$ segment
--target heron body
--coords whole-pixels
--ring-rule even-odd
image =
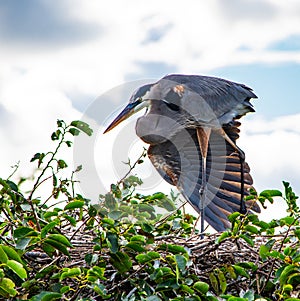
[[[249,87],[223,79],[205,76],[173,74],[165,76],[157,82],[140,87],[131,97],[129,103],[105,131],[109,131],[126,118],[142,108],[147,107],[147,112],[136,121],[136,133],[143,141],[149,144],[148,155],[151,161],[162,177],[169,183],[176,186],[182,194],[201,215],[202,225],[202,232],[204,219],[219,232],[229,227],[228,215],[236,211],[246,213],[247,209],[243,200],[244,196],[248,194],[253,182],[249,172],[249,167],[244,160],[244,152],[235,144],[238,137],[240,123],[236,121],[248,112],[255,112],[249,99],[257,97]],[[259,207],[254,203],[248,203],[248,209],[259,212]]]

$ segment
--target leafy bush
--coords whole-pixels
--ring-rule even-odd
[[[197,219],[176,205],[177,197],[173,192],[168,196],[159,192],[149,195],[138,194],[135,189],[142,181],[131,173],[135,166],[142,163],[145,151],[134,164],[129,164],[129,172],[117,184],[112,184],[110,192],[99,196],[99,203],[93,207],[90,201],[76,192],[76,182],[73,176],[83,168],[78,166],[67,179],[62,174],[68,163],[59,157],[59,151],[64,146],[71,148],[72,137],[83,133],[91,136],[92,131],[86,123],[74,121],[67,125],[63,120],[57,120],[57,130],[50,136],[55,145],[54,151],[36,153],[31,160],[38,168],[30,190],[26,192],[22,191],[22,183],[31,179],[12,180],[14,173],[8,179],[0,179],[0,203],[1,207],[0,224],[0,296],[5,300],[145,300],[149,301],[168,300],[299,300],[300,278],[300,238],[299,209],[296,202],[297,198],[288,183],[284,182],[284,197],[279,190],[266,190],[257,195],[254,190],[248,199],[258,199],[264,207],[267,201],[272,203],[274,197],[283,197],[288,206],[288,216],[268,223],[260,220],[257,215],[242,216],[239,212],[231,215],[232,228],[220,234],[209,235],[201,240],[195,227]],[[49,181],[52,188],[49,196],[41,199],[34,196]]]

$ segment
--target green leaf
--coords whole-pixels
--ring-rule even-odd
[[[68,167],[68,166],[64,160],[60,159],[57,161],[58,167],[59,169],[63,169],[67,167]]]
[[[0,262],[5,263],[8,261],[8,257],[4,250],[3,249],[1,245],[0,247]]]
[[[42,246],[41,246],[44,251],[45,252],[47,253],[49,257],[53,257],[52,256],[56,249],[52,246],[46,243],[43,243]]]
[[[104,267],[94,266],[93,265],[92,272],[101,280],[106,280],[106,277],[105,279],[104,274],[106,270]]]
[[[291,284],[287,284],[285,285],[284,285],[282,289],[283,289],[284,292],[289,293],[293,290],[293,286]]]
[[[204,295],[208,292],[209,288],[209,285],[207,283],[200,281],[196,282],[195,282],[193,286],[194,289],[202,294],[204,294]]]
[[[77,136],[81,133],[80,132],[78,129],[74,128],[70,128],[69,131],[73,136]]]
[[[114,253],[110,253],[110,261],[113,266],[121,273],[125,273],[125,272],[129,271],[132,266],[132,262],[127,254],[123,252],[118,252]]]
[[[235,212],[231,214],[228,216],[229,221],[232,223],[236,221],[236,219],[240,217],[241,213],[237,212]]]
[[[70,291],[71,287],[69,286],[64,286],[60,289],[60,293],[64,294]]]
[[[258,234],[259,232],[258,228],[254,226],[250,225],[246,225],[244,228],[245,230],[251,234]]]
[[[54,140],[59,140],[60,134],[61,136],[61,132],[62,131],[58,130],[57,131],[52,133],[51,138],[51,140],[56,141]]]
[[[141,264],[144,264],[148,262],[152,261],[152,259],[149,255],[145,254],[137,254],[139,255],[135,255],[137,256],[135,257],[137,261]]]
[[[111,294],[107,294],[107,290],[105,286],[103,284],[99,283],[98,283],[93,286],[94,291],[100,296],[104,298],[102,299],[107,299],[111,297]]]
[[[146,223],[142,223],[141,226],[141,228],[144,232],[149,233],[151,234],[154,230],[154,226],[150,224]]]
[[[229,237],[231,236],[231,232],[229,231],[225,231],[216,239],[216,243],[219,244],[224,240]]]
[[[135,235],[130,238],[130,242],[137,242],[144,245],[146,242],[146,237],[142,235]]]
[[[67,220],[68,220],[71,225],[75,227],[76,225],[76,219],[73,217],[69,215],[64,213],[62,216]]]
[[[6,298],[13,297],[17,294],[17,291],[14,289],[15,285],[15,284],[11,279],[7,278],[3,278],[1,279],[0,280],[0,295],[1,295]]]
[[[288,278],[293,274],[298,274],[300,272],[300,268],[296,266],[292,265],[289,265],[285,267],[281,273],[279,279],[281,287],[282,286],[287,283]]]
[[[146,301],[159,301],[163,300],[156,295],[151,295],[153,296],[148,296],[146,299]]]
[[[48,211],[50,212],[45,212],[44,214],[44,218],[47,219],[54,216],[58,216],[58,212],[56,211]]]
[[[294,232],[295,236],[299,239],[297,240],[300,240],[300,229],[298,228],[294,230]]]
[[[41,269],[35,276],[36,279],[44,278],[48,273],[49,276],[49,274],[58,269],[59,268],[55,265],[49,265],[51,266],[46,266]]]
[[[60,234],[51,234],[46,238],[59,242],[61,244],[62,244],[68,247],[73,247],[69,240],[64,235]]]
[[[187,252],[183,246],[170,244],[161,244],[158,249],[167,251],[171,253],[176,254],[182,253],[186,254]]]
[[[57,119],[57,127],[62,127],[65,123],[63,120]]]
[[[226,272],[227,272],[232,279],[236,279],[237,277],[236,273],[235,272],[233,267],[231,266],[233,265],[227,264],[229,265],[225,265]]]
[[[18,228],[14,230],[14,238],[20,238],[27,237],[38,236],[38,232],[36,232],[33,228],[27,227],[18,227]]]
[[[102,221],[102,225],[103,223],[105,227],[106,225],[105,224],[109,225],[110,226],[114,226],[115,222],[113,219],[108,218],[104,218],[100,221]]]
[[[223,294],[225,293],[227,288],[227,284],[225,276],[223,272],[219,269],[217,269],[216,274],[217,272],[219,282],[220,290],[221,288],[221,293]]]
[[[181,273],[186,269],[187,261],[185,257],[179,254],[175,254],[177,255],[174,255],[176,264],[178,268]]]
[[[31,158],[30,162],[32,162],[36,160],[38,160],[45,155],[42,153],[37,153]]]
[[[239,266],[244,268],[248,270],[249,269],[250,269],[255,272],[256,270],[257,272],[258,266],[252,262],[241,262],[237,264]]]
[[[244,268],[237,265],[233,265],[234,271],[235,269],[236,274],[247,278],[250,279],[250,276]]]
[[[108,217],[114,220],[119,220],[123,213],[122,211],[118,210],[114,210],[108,213]]]
[[[84,205],[84,201],[80,200],[74,200],[76,201],[72,201],[67,204],[64,208],[64,210],[70,210],[78,208],[82,208]]]
[[[23,262],[19,254],[11,247],[2,245],[2,247],[4,251],[10,259],[12,259],[23,264]]]
[[[91,136],[93,132],[93,131],[89,126],[88,124],[82,121],[78,120],[71,122],[71,126],[73,126],[79,129],[89,136]]]
[[[94,266],[92,269],[88,270],[87,275],[87,277],[88,281],[93,282],[98,282],[100,278],[100,280],[107,280],[104,276],[105,270],[106,269],[98,266]]]
[[[287,246],[283,251],[284,255],[287,256],[291,255],[291,249],[292,251],[291,247]]]
[[[219,294],[219,286],[218,281],[214,273],[215,272],[211,272],[210,274],[209,272],[209,279],[212,287],[217,294]]]
[[[253,247],[254,245],[254,240],[249,236],[245,234],[240,234],[239,237],[246,241],[249,245]]]
[[[159,206],[161,206],[167,210],[168,211],[173,211],[177,208],[176,207],[172,201],[166,197],[161,200],[161,205]]]
[[[280,219],[280,225],[282,226],[284,225],[291,226],[293,223],[294,225],[295,219],[293,216],[287,216],[285,217]]]
[[[181,284],[180,287],[180,289],[184,292],[189,294],[192,295],[194,294],[194,290],[190,288],[190,287],[184,284]]]
[[[259,254],[263,261],[265,261],[267,258],[269,254],[269,247],[268,247],[265,245],[261,245],[259,250]]]
[[[133,250],[134,251],[139,252],[137,253],[141,253],[145,251],[145,248],[140,245],[142,244],[135,242],[131,242],[127,244],[126,243],[125,247]]]
[[[261,192],[260,195],[261,196],[263,196],[267,198],[270,197],[275,197],[277,196],[282,197],[282,192],[278,190],[265,190]]]
[[[6,265],[16,274],[23,280],[26,278],[27,278],[27,273],[22,264],[14,260],[7,260]]]
[[[55,240],[49,239],[47,238],[46,240],[45,238],[44,245],[48,245],[47,244],[56,249],[67,256],[69,256],[69,253],[65,245],[62,244]]]
[[[148,256],[154,260],[155,259],[159,259],[161,257],[160,254],[160,253],[153,251],[149,251],[147,254]]]
[[[87,264],[89,265],[93,265],[97,262],[99,258],[98,254],[93,254],[90,253],[86,254],[84,258]]]
[[[248,299],[247,298],[235,297],[233,296],[229,298],[228,301],[248,301]]]
[[[81,269],[78,267],[74,268],[70,268],[65,271],[61,274],[60,279],[61,281],[67,278],[75,278],[80,275],[81,275]]]
[[[21,250],[25,250],[30,242],[31,240],[31,238],[25,238],[27,237],[23,238],[17,241],[16,248],[17,249]]]
[[[33,296],[30,300],[31,301],[50,301],[57,300],[62,298],[62,294],[60,293],[44,291],[42,291],[37,295]]]
[[[118,250],[119,249],[118,238],[117,234],[112,232],[107,232],[106,235],[108,241],[108,245],[112,253],[116,253]]]
[[[153,206],[146,204],[141,203],[138,207],[140,212],[147,212],[151,214],[154,212],[155,212],[155,208]]]
[[[246,298],[247,300],[248,301],[254,301],[255,299],[255,295],[253,290],[248,290],[243,296],[243,298]]]
[[[55,227],[56,225],[57,227],[58,222],[54,221],[49,223],[44,227],[42,228],[41,233],[41,238],[45,238],[49,231]]]

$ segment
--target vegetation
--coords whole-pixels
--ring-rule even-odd
[[[284,182],[284,194],[277,190],[266,190],[257,195],[255,190],[249,198],[256,198],[264,206],[266,201],[273,202],[274,197],[283,197],[288,207],[286,217],[268,223],[260,220],[257,215],[242,216],[238,213],[231,214],[232,229],[217,235],[209,235],[200,241],[195,226],[197,219],[176,205],[177,196],[173,193],[169,196],[159,192],[147,196],[136,193],[136,188],[142,181],[131,173],[134,166],[142,163],[145,153],[133,164],[128,163],[130,172],[116,184],[111,185],[111,191],[105,195],[100,195],[98,206],[92,206],[90,201],[76,192],[75,174],[81,170],[81,165],[66,178],[62,173],[68,165],[60,156],[60,148],[72,146],[72,137],[81,134],[91,135],[92,131],[87,124],[75,120],[68,125],[63,120],[57,120],[57,130],[51,135],[54,145],[54,151],[36,153],[31,160],[38,167],[34,179],[13,180],[15,173],[6,179],[0,179],[0,295],[3,300],[125,300],[144,300],[148,301],[171,300],[227,300],[231,301],[248,300],[299,300],[300,280],[300,240],[299,209],[296,202],[297,198],[288,183]],[[37,198],[38,191],[50,181],[52,188],[49,197]],[[30,191],[22,191],[24,182],[32,183]]]

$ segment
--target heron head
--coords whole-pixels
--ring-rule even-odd
[[[103,133],[106,133],[111,130],[123,121],[144,108],[149,106],[150,104],[150,99],[152,99],[151,93],[151,91],[153,95],[153,88],[156,84],[148,84],[139,88],[135,91],[131,97],[129,102],[127,105],[121,112],[112,122],[106,129]]]
[[[129,103],[113,121],[107,128],[104,132],[105,133],[111,130],[115,127],[120,123],[135,113],[146,107],[148,107],[151,105],[151,101],[162,101],[168,105],[171,109],[176,110],[180,106],[180,102],[185,90],[184,86],[173,81],[165,79],[158,80],[158,82],[142,86],[135,91],[131,97]]]

